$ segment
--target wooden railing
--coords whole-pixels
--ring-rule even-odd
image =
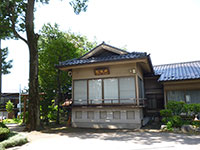
[[[82,99],[77,100],[73,100],[73,105],[129,105],[142,106],[146,106],[147,104],[146,98],[131,98],[127,99],[97,99],[81,100]]]

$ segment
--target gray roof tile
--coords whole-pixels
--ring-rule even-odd
[[[200,79],[200,61],[194,61],[192,62],[186,62],[182,63],[170,64],[154,66],[154,69],[155,75],[160,75],[160,77],[158,81],[168,81],[183,80],[196,79]]]

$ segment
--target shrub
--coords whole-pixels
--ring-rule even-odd
[[[21,119],[14,118],[12,119],[7,119],[3,120],[3,123],[7,124],[11,123],[9,124],[15,123],[20,124],[24,121]]]
[[[9,136],[7,135],[11,132],[10,131],[9,129],[0,127],[0,141],[6,140],[5,139]]]
[[[190,104],[191,106],[191,110],[194,114],[198,114],[200,111],[200,104]]]
[[[7,128],[8,130],[8,127],[2,122],[0,122],[0,128]]]
[[[55,105],[55,100],[52,100],[52,105],[48,106],[49,111],[48,115],[48,119],[52,120],[56,120],[58,107],[59,106]]]
[[[200,122],[194,121],[193,120],[191,124],[197,127],[200,127]]]
[[[171,101],[169,101],[167,105],[167,109],[170,109],[173,113],[173,115],[180,115],[183,111],[183,107],[184,109],[185,102]]]
[[[172,110],[168,109],[165,109],[160,111],[160,115],[163,117],[172,117]]]
[[[167,109],[163,110],[160,111],[160,115],[163,117],[162,120],[163,123],[168,124],[169,127],[176,127],[180,128],[182,125],[186,124],[190,124],[194,125],[199,126],[199,124],[193,121],[194,117],[194,115],[198,114],[200,111],[200,104],[185,104],[184,102],[170,101],[169,102],[167,106]],[[185,115],[182,114],[185,113]]]
[[[13,103],[9,100],[6,104],[6,109],[8,113],[9,111],[9,113],[13,111],[14,106]]]
[[[172,123],[172,126],[178,128],[180,128],[183,124],[184,123],[181,117],[179,116],[174,116],[170,118]]]
[[[28,142],[27,137],[26,136],[21,134],[15,134],[17,133],[13,134],[14,135],[10,137],[6,140],[2,142],[1,141],[0,148],[4,148],[2,149],[16,146],[18,146],[22,145]]]
[[[173,130],[172,126],[172,122],[170,121],[168,121],[167,124],[167,130],[172,131]]]

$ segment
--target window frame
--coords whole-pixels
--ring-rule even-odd
[[[72,98],[74,103],[75,99],[75,81],[86,81],[86,88],[87,86],[86,92],[87,96],[86,94],[86,105],[88,102],[88,81],[84,79],[79,79],[81,80],[73,80],[72,87],[73,85],[72,92]]]
[[[117,79],[118,89],[118,99],[117,99],[119,104],[122,102],[119,102],[123,100],[120,100],[120,78],[133,78],[134,80],[134,86],[133,84],[135,91],[134,90],[135,94],[135,99],[137,99],[137,91],[136,84],[137,86],[136,81],[137,83],[136,78],[137,76],[135,75],[133,76],[125,76],[115,77],[99,78],[83,79],[74,79],[72,80],[73,84],[72,84],[73,86],[72,99],[74,102],[74,95],[75,95],[74,91],[75,93],[74,88],[74,83],[75,81],[84,80],[87,82],[87,97],[86,95],[87,99],[87,105],[92,103],[89,102],[89,81],[92,80],[97,80],[101,79],[102,83],[102,103],[99,104],[104,104],[105,100],[104,102],[105,98],[104,97],[104,80],[107,79]],[[109,102],[108,104],[110,104]],[[112,105],[112,102],[111,103]]]
[[[184,100],[183,101],[188,104],[195,104],[193,103],[192,103],[192,99],[191,94],[188,94],[188,92],[195,91],[200,91],[200,89],[191,89],[187,90],[183,89],[174,89],[172,90],[166,90],[166,101],[167,103],[172,100],[167,99],[170,98],[168,96],[168,92],[179,91],[183,92],[184,98]],[[190,102],[188,101],[187,103],[186,97],[189,96],[190,96]],[[200,105],[200,102],[199,103]]]

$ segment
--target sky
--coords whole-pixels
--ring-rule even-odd
[[[151,57],[153,65],[165,64],[200,60],[200,0],[89,0],[87,12],[83,12],[79,15],[75,15],[72,8],[69,4],[69,0],[50,0],[49,5],[37,4],[35,15],[35,31],[38,32],[44,24],[49,23],[53,24],[57,23],[62,31],[69,31],[87,36],[90,41],[97,41],[99,45],[103,41],[113,46],[121,48],[125,48],[129,51],[147,52]],[[28,88],[29,66],[29,54],[27,46],[23,41],[17,40],[7,40],[2,42],[2,48],[7,47],[9,48],[9,55],[8,59],[13,59],[13,67],[10,71],[11,73],[2,77],[2,92],[18,92],[21,84],[21,89]]]

